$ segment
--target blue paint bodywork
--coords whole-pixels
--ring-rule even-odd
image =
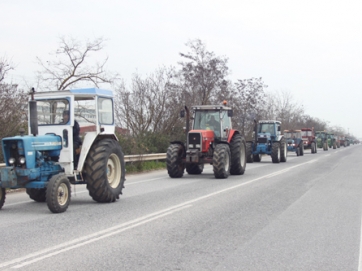
[[[50,177],[63,171],[62,167],[56,162],[59,157],[62,146],[62,140],[60,136],[53,134],[46,134],[48,135],[36,136],[18,136],[2,139],[2,147],[5,160],[7,166],[0,169],[1,174],[0,183],[0,187],[5,188],[45,188]],[[16,161],[11,165],[9,159],[12,158]],[[19,162],[23,159],[25,159],[25,163]]]

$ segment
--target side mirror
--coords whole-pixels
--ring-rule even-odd
[[[233,115],[233,111],[231,110],[226,111],[228,112],[228,117],[232,117]]]
[[[280,132],[281,131],[281,127],[279,125],[278,127],[278,131]]]
[[[184,118],[185,116],[185,110],[181,110],[180,113],[180,118]]]

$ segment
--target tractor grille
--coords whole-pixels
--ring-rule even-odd
[[[258,143],[267,143],[267,137],[259,137],[258,139]]]
[[[189,148],[196,149],[201,149],[201,147],[202,141],[201,143],[202,138],[200,133],[189,133],[188,136],[188,144]],[[198,145],[198,147],[195,146]]]

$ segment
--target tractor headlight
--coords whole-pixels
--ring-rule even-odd
[[[13,165],[15,162],[15,158],[11,158],[13,157],[9,158],[8,162],[9,162],[10,165]]]
[[[25,160],[26,162],[25,157],[20,157],[19,160],[20,165],[21,164],[25,164]]]
[[[189,144],[189,148],[193,148],[193,144]]]
[[[196,148],[200,148],[200,144],[196,144],[195,146]]]

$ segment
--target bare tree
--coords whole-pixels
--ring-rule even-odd
[[[264,112],[265,100],[264,88],[268,87],[264,83],[261,77],[259,78],[254,78],[239,80],[235,85],[236,90],[234,95],[232,99],[234,107],[233,107],[235,114],[236,118],[234,118],[235,126],[239,128],[246,137],[250,136],[253,130],[253,119],[260,119]]]
[[[208,104],[218,102],[216,99],[221,91],[227,88],[228,82],[225,77],[228,75],[228,68],[227,66],[228,58],[215,56],[214,52],[207,51],[204,43],[198,39],[189,41],[186,45],[190,48],[191,51],[186,53],[179,53],[186,61],[178,63],[181,65],[181,69],[178,74],[183,91],[189,95],[191,101],[195,104]]]
[[[151,75],[145,78],[141,78],[138,74],[133,74],[131,89],[127,88],[124,83],[120,84],[116,90],[117,94],[116,112],[118,121],[122,127],[130,130],[133,135],[138,136],[146,132],[165,133],[171,133],[178,120],[179,112],[182,107],[181,98],[178,87],[173,81],[174,69],[161,68]]]
[[[17,85],[10,82],[9,83],[5,82],[9,72],[14,69],[12,63],[5,57],[0,60],[0,101],[1,99],[0,107],[0,139],[18,134],[19,130],[21,127],[25,129],[27,128],[27,114],[26,105],[27,95],[23,91],[19,90]],[[0,149],[0,160],[3,160],[2,154]]]
[[[97,38],[92,41],[85,42],[85,44],[72,38],[61,37],[59,44],[59,48],[55,51],[53,59],[44,61],[37,56],[37,63],[41,66],[42,70],[37,73],[39,89],[48,90],[63,90],[75,87],[81,83],[89,83],[93,86],[98,87],[103,84],[111,84],[118,80],[119,78],[118,74],[113,74],[105,69],[108,58],[107,56],[103,61],[90,64],[92,55],[98,53],[104,49],[104,38]]]

